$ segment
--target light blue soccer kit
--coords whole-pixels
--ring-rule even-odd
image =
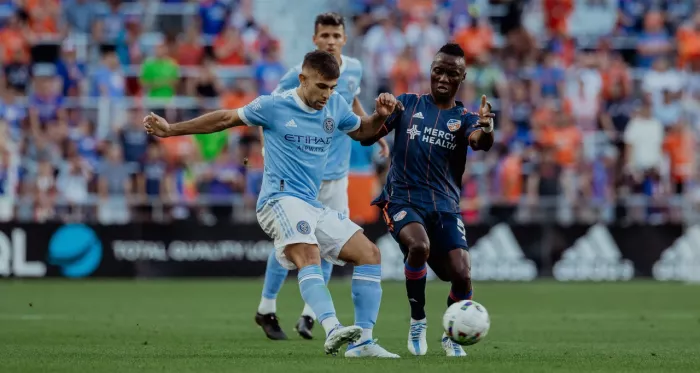
[[[332,142],[317,199],[323,205],[341,213],[345,216],[349,215],[347,188],[348,188],[348,174],[352,142],[351,138],[340,131],[336,131],[333,135]],[[360,92],[360,84],[362,77],[362,64],[356,59],[345,56],[341,56],[340,76],[335,91],[351,106],[355,98]],[[268,259],[262,297],[275,300],[289,272],[277,261],[275,253],[271,253]],[[284,75],[275,91],[278,93],[294,89],[300,85],[298,76],[303,65],[299,64],[291,69]],[[325,282],[328,282],[332,273],[333,261],[322,260],[322,270]]]
[[[318,165],[325,165],[337,132],[351,132],[360,127],[360,118],[352,112],[351,106],[335,91],[323,109],[318,110],[308,107],[294,89],[258,98],[238,111],[239,117],[248,125],[262,127],[266,150],[263,184],[256,208],[259,223],[263,229],[274,241],[276,259],[287,269],[296,268],[284,255],[284,248],[288,245],[298,243],[318,244],[322,258],[334,263],[343,264],[337,257],[343,246],[351,236],[362,229],[344,214],[323,206],[317,199],[319,189],[325,170]],[[372,329],[376,320],[381,299],[381,266],[377,264],[354,267],[352,283],[353,302],[355,306],[355,325],[367,329]],[[335,310],[324,280],[321,267],[316,264],[299,269],[298,280],[303,299],[311,308],[321,323],[331,317],[335,318]]]

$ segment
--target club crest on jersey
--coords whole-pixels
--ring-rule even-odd
[[[333,118],[329,117],[325,119],[323,125],[325,132],[329,133],[329,134],[333,132],[335,128],[335,124]]]
[[[306,235],[308,235],[310,232],[310,226],[308,222],[304,221],[299,221],[296,227],[299,233]]]
[[[400,221],[405,218],[407,214],[406,211],[403,210],[397,213],[393,216],[393,220],[397,222]]]
[[[458,130],[461,126],[461,121],[456,119],[449,119],[447,123],[447,126],[450,132],[454,132]]]

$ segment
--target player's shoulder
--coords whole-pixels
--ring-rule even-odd
[[[359,59],[345,55],[342,55],[343,64],[344,63],[346,63],[348,68],[358,69],[362,69],[362,64]]]
[[[419,94],[415,93],[404,93],[397,96],[398,100],[402,102],[405,106],[414,104],[420,101],[424,95]]]

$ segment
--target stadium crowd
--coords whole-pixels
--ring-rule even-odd
[[[471,153],[465,177],[462,204],[465,221],[557,218],[566,220],[645,219],[651,221],[684,218],[683,209],[700,201],[700,181],[696,163],[700,118],[700,2],[692,0],[541,0],[519,1],[455,0],[351,0],[347,16],[352,26],[347,53],[364,61],[363,94],[370,99],[379,92],[428,92],[429,63],[439,46],[452,39],[464,48],[470,65],[460,99],[473,111],[482,93],[488,96],[498,110],[496,146],[486,154]],[[280,60],[281,42],[252,17],[252,0],[194,1],[198,15],[188,24],[149,20],[133,6],[148,7],[152,2],[65,0],[0,1],[0,33],[3,76],[0,116],[0,220],[97,219],[115,223],[156,217],[154,204],[167,206],[158,219],[198,216],[206,222],[231,215],[233,199],[242,208],[253,206],[261,180],[263,162],[257,133],[242,129],[220,134],[158,141],[145,135],[140,122],[152,104],[170,120],[185,118],[216,107],[239,108],[257,95],[271,92],[287,68]],[[373,150],[356,144],[351,162],[353,172],[383,175],[387,165]],[[95,103],[107,98],[112,104],[107,128],[100,127]],[[367,193],[357,198],[365,207],[377,188],[351,188],[351,193]],[[234,79],[219,70],[242,68],[250,72]],[[193,105],[172,104],[175,96],[188,97]],[[361,220],[376,220],[376,212],[365,209]],[[162,30],[154,40],[146,27]],[[87,53],[81,53],[81,37],[87,39]],[[187,3],[176,0],[161,3]]]

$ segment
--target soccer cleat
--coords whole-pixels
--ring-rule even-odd
[[[466,357],[467,353],[463,350],[462,346],[455,343],[443,332],[442,341],[442,347],[445,352],[447,357]]]
[[[314,337],[312,331],[314,324],[314,320],[310,316],[302,315],[299,319],[294,329],[304,339],[310,340]]]
[[[370,339],[358,344],[350,344],[345,354],[346,359],[347,358],[378,357],[379,358],[400,358],[400,356],[396,354],[389,352],[379,345],[377,344],[377,340]]]
[[[425,319],[418,321],[411,319],[411,321],[408,338],[408,349],[411,354],[418,356],[424,356],[427,352],[427,337],[426,339],[427,324]]]
[[[359,339],[362,333],[362,328],[355,326],[344,327],[339,324],[328,333],[324,346],[326,354],[336,355],[342,345],[356,341]]]
[[[255,320],[258,325],[262,328],[268,338],[274,340],[286,340],[287,336],[280,327],[278,319],[275,313],[264,314],[256,313]]]

